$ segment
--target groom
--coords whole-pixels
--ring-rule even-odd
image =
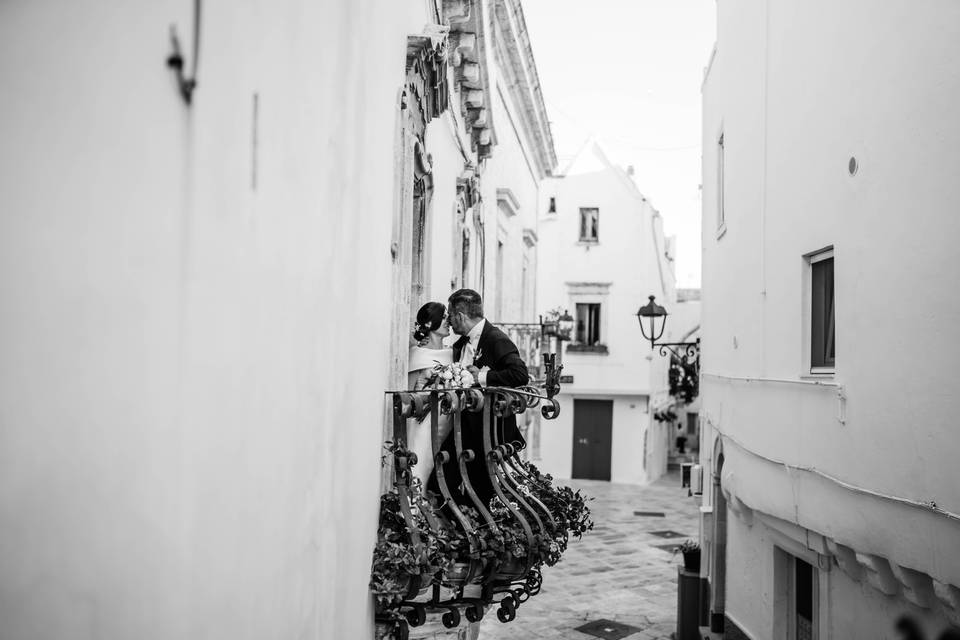
[[[483,318],[482,296],[470,289],[460,289],[450,296],[448,302],[448,319],[450,326],[460,337],[453,345],[453,360],[466,366],[481,387],[518,387],[528,384],[528,372],[517,348],[507,335]],[[466,464],[469,479],[480,500],[486,505],[494,494],[483,453],[483,427],[483,413],[463,411],[462,418],[463,448],[474,450],[475,458]],[[458,503],[469,502],[460,492],[461,476],[455,450],[454,435],[451,431],[440,448],[450,454],[450,459],[443,467],[447,484]],[[517,427],[515,416],[496,419],[503,422],[503,443],[513,443],[519,450],[525,446],[525,441]],[[439,487],[433,474],[427,487],[439,494]]]

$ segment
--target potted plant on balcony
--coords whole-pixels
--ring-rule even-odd
[[[378,614],[386,614],[392,606],[414,597],[439,577],[452,571],[458,542],[445,527],[432,527],[423,512],[430,508],[422,494],[421,483],[417,478],[408,483],[406,496],[397,491],[389,491],[381,496],[377,544],[374,548],[370,584],[370,588],[376,599]],[[411,457],[409,450],[400,443],[387,443],[387,451],[397,456]],[[404,517],[404,506],[408,509],[411,517],[409,521]],[[420,545],[413,543],[416,535]],[[408,500],[403,506],[401,500]]]
[[[498,573],[502,576],[519,577],[522,573],[529,552],[526,534],[521,524],[500,499],[495,496],[490,503],[490,511],[498,527],[498,533],[491,532],[488,538],[488,544],[498,559]],[[512,503],[513,508],[518,508],[517,503]]]
[[[593,529],[593,523],[587,501],[592,499],[584,496],[579,490],[575,491],[567,486],[553,486],[553,477],[549,474],[542,474],[536,466],[528,462],[523,463],[529,477],[528,486],[531,491],[550,513],[555,523],[555,528],[551,533],[552,542],[548,546],[548,553],[544,555],[544,561],[550,567],[558,562],[566,549],[571,536],[580,539],[584,533]]]
[[[674,554],[681,553],[683,557],[684,567],[686,571],[693,573],[699,573],[700,569],[701,548],[698,542],[691,539],[687,539],[674,549]]]

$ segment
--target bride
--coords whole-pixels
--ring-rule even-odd
[[[428,302],[421,307],[417,314],[413,334],[414,344],[410,347],[408,374],[408,389],[422,390],[433,374],[433,367],[439,364],[445,366],[453,363],[452,348],[443,346],[443,341],[450,333],[445,305],[437,302]],[[429,416],[421,421],[415,418],[408,419],[408,448],[417,455],[418,462],[413,469],[414,477],[421,479],[424,489],[434,465],[431,438],[431,421]],[[439,415],[439,442],[443,441],[450,429],[450,416]]]

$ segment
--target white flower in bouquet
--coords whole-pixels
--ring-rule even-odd
[[[473,375],[462,364],[456,363],[444,366],[437,362],[433,369],[434,376],[432,379],[431,386],[436,389],[444,389],[467,388],[473,386],[476,381]]]

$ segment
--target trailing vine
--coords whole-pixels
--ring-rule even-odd
[[[687,404],[692,403],[697,397],[699,393],[699,378],[697,374],[697,367],[695,362],[689,362],[676,356],[671,356],[668,377],[670,395]]]

